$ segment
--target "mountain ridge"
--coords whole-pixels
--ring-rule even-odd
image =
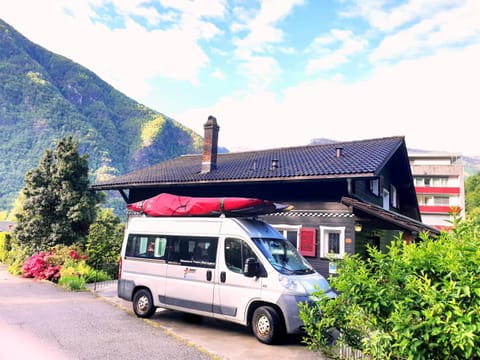
[[[202,137],[175,120],[157,111],[148,108],[118,91],[91,71],[67,58],[52,52],[32,42],[0,19],[0,130],[6,139],[0,145],[3,156],[0,160],[0,209],[8,209],[23,185],[23,177],[29,169],[36,167],[45,150],[52,147],[63,136],[72,134],[79,143],[79,152],[89,154],[89,164],[93,178],[117,175],[188,153],[200,153],[202,144]]]

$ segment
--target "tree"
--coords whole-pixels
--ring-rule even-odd
[[[101,200],[100,194],[93,192],[89,187],[87,155],[80,156],[78,152],[78,144],[74,141],[72,136],[66,136],[59,141],[53,150],[46,150],[37,168],[31,170],[25,175],[23,193],[25,197],[22,210],[17,215],[18,222],[15,231],[15,235],[20,244],[25,245],[33,252],[44,250],[58,244],[70,245],[76,243],[84,245],[90,224],[95,221],[96,207]]]
[[[480,209],[480,173],[478,174],[469,176],[465,181],[465,204],[466,210],[468,214],[476,212],[478,213]]]
[[[110,270],[117,267],[123,238],[124,226],[120,219],[115,216],[112,209],[100,209],[98,213],[96,221],[91,225],[87,239],[86,247],[87,259],[87,264],[96,269],[106,266],[110,268],[104,269],[112,275],[115,275]]]

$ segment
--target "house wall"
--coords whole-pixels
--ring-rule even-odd
[[[277,214],[262,216],[262,219],[275,227],[290,226],[300,226],[304,228],[313,228],[316,230],[315,235],[315,256],[304,256],[320,274],[327,278],[331,275],[329,271],[329,265],[331,261],[328,257],[322,257],[320,248],[321,244],[321,227],[336,228],[342,228],[344,233],[343,241],[344,243],[344,252],[351,255],[355,254],[355,247],[354,216],[346,207],[336,203],[315,202],[316,211],[310,211],[307,209],[299,209],[297,205],[293,211],[283,214]],[[297,244],[298,249],[301,244]]]
[[[370,177],[349,179],[344,178],[338,179],[326,179],[314,181],[290,182],[284,180],[280,182],[271,180],[252,183],[233,182],[215,183],[194,183],[152,188],[132,188],[129,192],[129,202],[134,202],[149,198],[163,192],[186,196],[209,197],[235,196],[260,198],[293,205],[295,209],[287,213],[262,216],[265,221],[277,227],[281,225],[315,229],[315,256],[306,256],[307,259],[318,272],[328,278],[331,261],[327,256],[321,256],[321,229],[328,228],[342,228],[342,240],[345,254],[351,254],[360,253],[366,256],[366,245],[372,243],[377,237],[380,249],[385,249],[391,238],[383,229],[364,230],[360,233],[355,233],[354,226],[358,219],[350,208],[341,203],[341,197],[346,196],[352,196],[379,206],[384,205],[381,190],[377,196],[370,189]],[[385,167],[385,172],[379,175],[383,187],[389,190],[392,179],[397,181],[396,187],[401,191],[403,178],[394,177],[395,167]],[[358,244],[355,237],[359,237]]]

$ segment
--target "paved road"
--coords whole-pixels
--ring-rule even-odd
[[[0,264],[0,360],[9,359],[48,359],[63,360],[86,359],[130,359],[220,359],[239,360],[281,357],[284,360],[296,359],[309,360],[319,360],[324,358],[320,354],[307,351],[298,338],[288,338],[285,344],[274,346],[264,345],[257,341],[248,329],[232,324],[205,318],[191,319],[176,311],[159,310],[150,320],[143,320],[133,316],[130,303],[116,297],[116,286],[112,285],[85,292],[72,292],[62,289],[51,283],[12,276],[6,272],[5,266]]]

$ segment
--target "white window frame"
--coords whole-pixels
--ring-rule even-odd
[[[302,227],[302,225],[290,225],[278,224],[280,225],[274,224],[276,225],[272,225],[277,231],[281,233],[284,238],[287,239],[287,235],[286,232],[289,231],[295,231],[297,236],[296,241],[297,246],[296,244],[297,249],[299,249],[300,243],[300,238],[299,240],[300,234],[300,230]]]
[[[345,227],[338,227],[320,226],[320,257],[323,258],[334,257],[332,258],[343,259],[345,252]],[[341,236],[339,236],[340,245],[339,254],[332,254],[328,253],[328,243],[329,237],[327,235],[331,233],[337,233]]]

